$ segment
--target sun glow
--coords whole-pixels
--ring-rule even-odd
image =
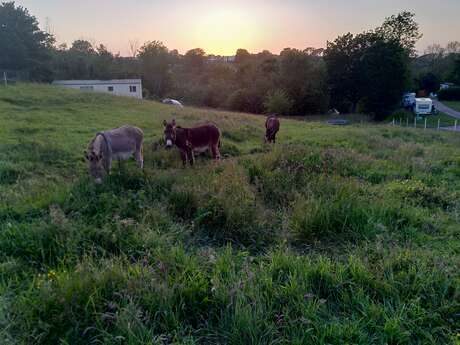
[[[233,55],[238,48],[252,47],[259,37],[259,30],[256,18],[250,15],[236,9],[219,9],[203,16],[197,21],[195,29],[190,33],[193,35],[191,39],[196,45],[203,48],[208,53],[223,55]]]

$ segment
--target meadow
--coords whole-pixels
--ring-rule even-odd
[[[368,123],[339,127],[317,122],[282,119],[277,145],[263,145],[264,117],[188,107],[180,109],[158,103],[65,90],[43,85],[21,84],[0,89],[0,340],[4,344],[460,344],[460,134]],[[95,185],[88,176],[82,152],[97,131],[132,123],[145,131],[145,170],[138,170],[133,160],[117,166],[102,186]],[[211,119],[223,130],[222,159],[219,163],[201,156],[193,167],[183,168],[177,151],[162,149],[162,121],[173,118],[184,127]]]
[[[445,102],[446,106],[447,106],[457,111],[460,111],[460,101],[447,101]]]

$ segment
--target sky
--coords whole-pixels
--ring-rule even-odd
[[[237,48],[244,48],[254,53],[265,49],[277,54],[285,47],[300,48],[313,47],[319,48],[327,46],[325,42],[334,40],[337,36],[349,32],[356,33],[377,27],[383,22],[384,18],[404,10],[414,12],[424,35],[416,47],[421,53],[429,44],[438,43],[444,45],[451,40],[460,40],[460,0],[270,0],[171,0],[165,1],[147,0],[15,0],[16,4],[26,7],[39,21],[42,28],[48,27],[56,36],[58,43],[70,43],[77,39],[86,39],[93,43],[106,45],[110,51],[126,56],[130,54],[129,42],[138,42],[141,46],[145,41],[160,40],[170,49],[177,49],[183,54],[189,49],[201,47],[209,54],[234,55]]]

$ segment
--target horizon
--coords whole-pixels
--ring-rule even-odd
[[[42,29],[48,29],[56,38],[57,44],[65,43],[69,45],[77,39],[84,39],[96,44],[104,44],[112,53],[118,53],[122,56],[131,56],[129,42],[137,41],[140,48],[145,42],[156,40],[163,42],[170,50],[176,49],[182,54],[193,48],[203,48],[208,55],[233,56],[240,47],[254,53],[266,50],[278,55],[286,47],[302,49],[309,47],[325,48],[327,41],[332,41],[337,37],[348,32],[357,33],[377,27],[389,16],[408,9],[415,13],[423,36],[416,47],[419,54],[423,53],[428,46],[434,43],[443,45],[460,38],[455,35],[460,31],[460,22],[457,18],[460,8],[460,3],[453,0],[445,0],[442,9],[428,0],[408,0],[403,8],[396,0],[373,4],[368,1],[357,0],[351,5],[341,0],[332,0],[329,5],[315,3],[311,1],[289,0],[282,4],[273,0],[264,2],[257,0],[248,5],[239,0],[230,3],[219,1],[210,3],[202,0],[187,3],[182,0],[173,0],[166,4],[157,1],[137,0],[135,4],[128,4],[118,0],[103,0],[93,3],[89,0],[82,0],[78,4],[53,0],[43,0],[38,3],[33,0],[20,0],[15,3],[27,8],[38,20]],[[100,15],[110,7],[109,15]]]

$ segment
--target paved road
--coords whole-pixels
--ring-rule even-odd
[[[460,126],[454,127],[455,126],[450,126],[448,127],[442,127],[440,128],[441,130],[454,131],[460,132]]]
[[[433,102],[437,110],[455,118],[460,119],[460,112],[448,107],[442,103],[436,100],[433,100]]]

